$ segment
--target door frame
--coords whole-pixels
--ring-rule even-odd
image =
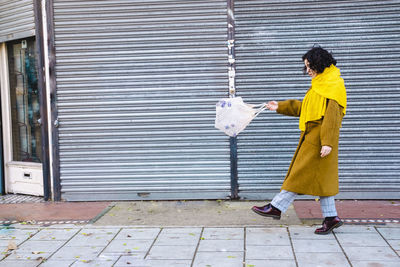
[[[48,151],[49,145],[48,137],[47,110],[47,97],[44,85],[43,64],[43,59],[41,51],[43,51],[42,46],[37,48],[36,55],[37,58],[38,86],[40,102],[40,111],[42,126],[41,125],[42,158],[42,163],[22,162],[13,161],[12,142],[12,128],[11,105],[10,95],[9,72],[8,56],[7,51],[7,43],[4,42],[0,44],[0,59],[1,105],[1,113],[2,127],[1,131],[3,143],[2,149],[3,151],[3,161],[2,165],[3,169],[3,189],[4,193],[8,193],[12,188],[8,180],[10,176],[20,177],[26,174],[34,177],[39,175],[43,176],[32,184],[34,189],[33,192],[34,195],[43,195],[46,201],[51,198],[50,174],[48,169],[49,163],[49,155]],[[44,39],[38,40],[36,36],[36,45]],[[23,182],[23,179],[16,178],[17,182]],[[25,193],[16,191],[15,193]]]

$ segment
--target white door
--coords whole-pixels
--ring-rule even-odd
[[[39,196],[43,194],[43,177],[41,160],[42,154],[38,87],[37,76],[35,37],[31,37],[1,44],[0,54],[1,58],[1,108],[3,123],[4,164],[5,188],[6,193],[15,193],[33,195]]]

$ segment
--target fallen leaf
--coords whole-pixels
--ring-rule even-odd
[[[82,233],[82,235],[87,236],[91,236],[93,234],[91,233]]]
[[[35,255],[44,253],[45,252],[37,251],[33,251],[32,254],[36,254]]]
[[[11,240],[10,240],[7,247],[7,251],[12,250],[13,250],[17,249],[17,246],[15,242]]]

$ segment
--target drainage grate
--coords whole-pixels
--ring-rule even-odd
[[[13,194],[10,194],[6,195],[0,196],[0,204],[6,204],[25,203],[36,203],[45,202],[43,197],[34,196],[24,195]]]

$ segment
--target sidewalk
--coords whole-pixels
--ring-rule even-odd
[[[213,227],[147,227],[75,225],[57,225],[45,227],[18,224],[13,227],[3,227],[0,231],[0,247],[3,252],[0,266],[14,267],[47,266],[53,267],[74,266],[115,266],[192,267],[236,267],[297,266],[301,267],[330,266],[350,266],[354,267],[375,266],[396,267],[400,266],[400,225],[396,224],[384,226],[345,225],[335,230],[333,235],[320,236],[313,233],[315,227],[301,225],[285,226],[269,226]]]
[[[257,215],[250,210],[251,206],[266,204],[260,201],[142,201],[110,202],[77,202],[0,204],[0,266],[14,267],[45,266],[57,267],[70,266],[117,266],[166,267],[170,266],[205,267],[245,267],[294,266],[299,267],[332,266],[370,267],[383,266],[400,266],[400,201],[337,201],[338,214],[345,220],[345,225],[335,230],[333,234],[323,236],[315,235],[314,230],[323,221],[318,201],[298,200],[289,209],[279,221]]]

